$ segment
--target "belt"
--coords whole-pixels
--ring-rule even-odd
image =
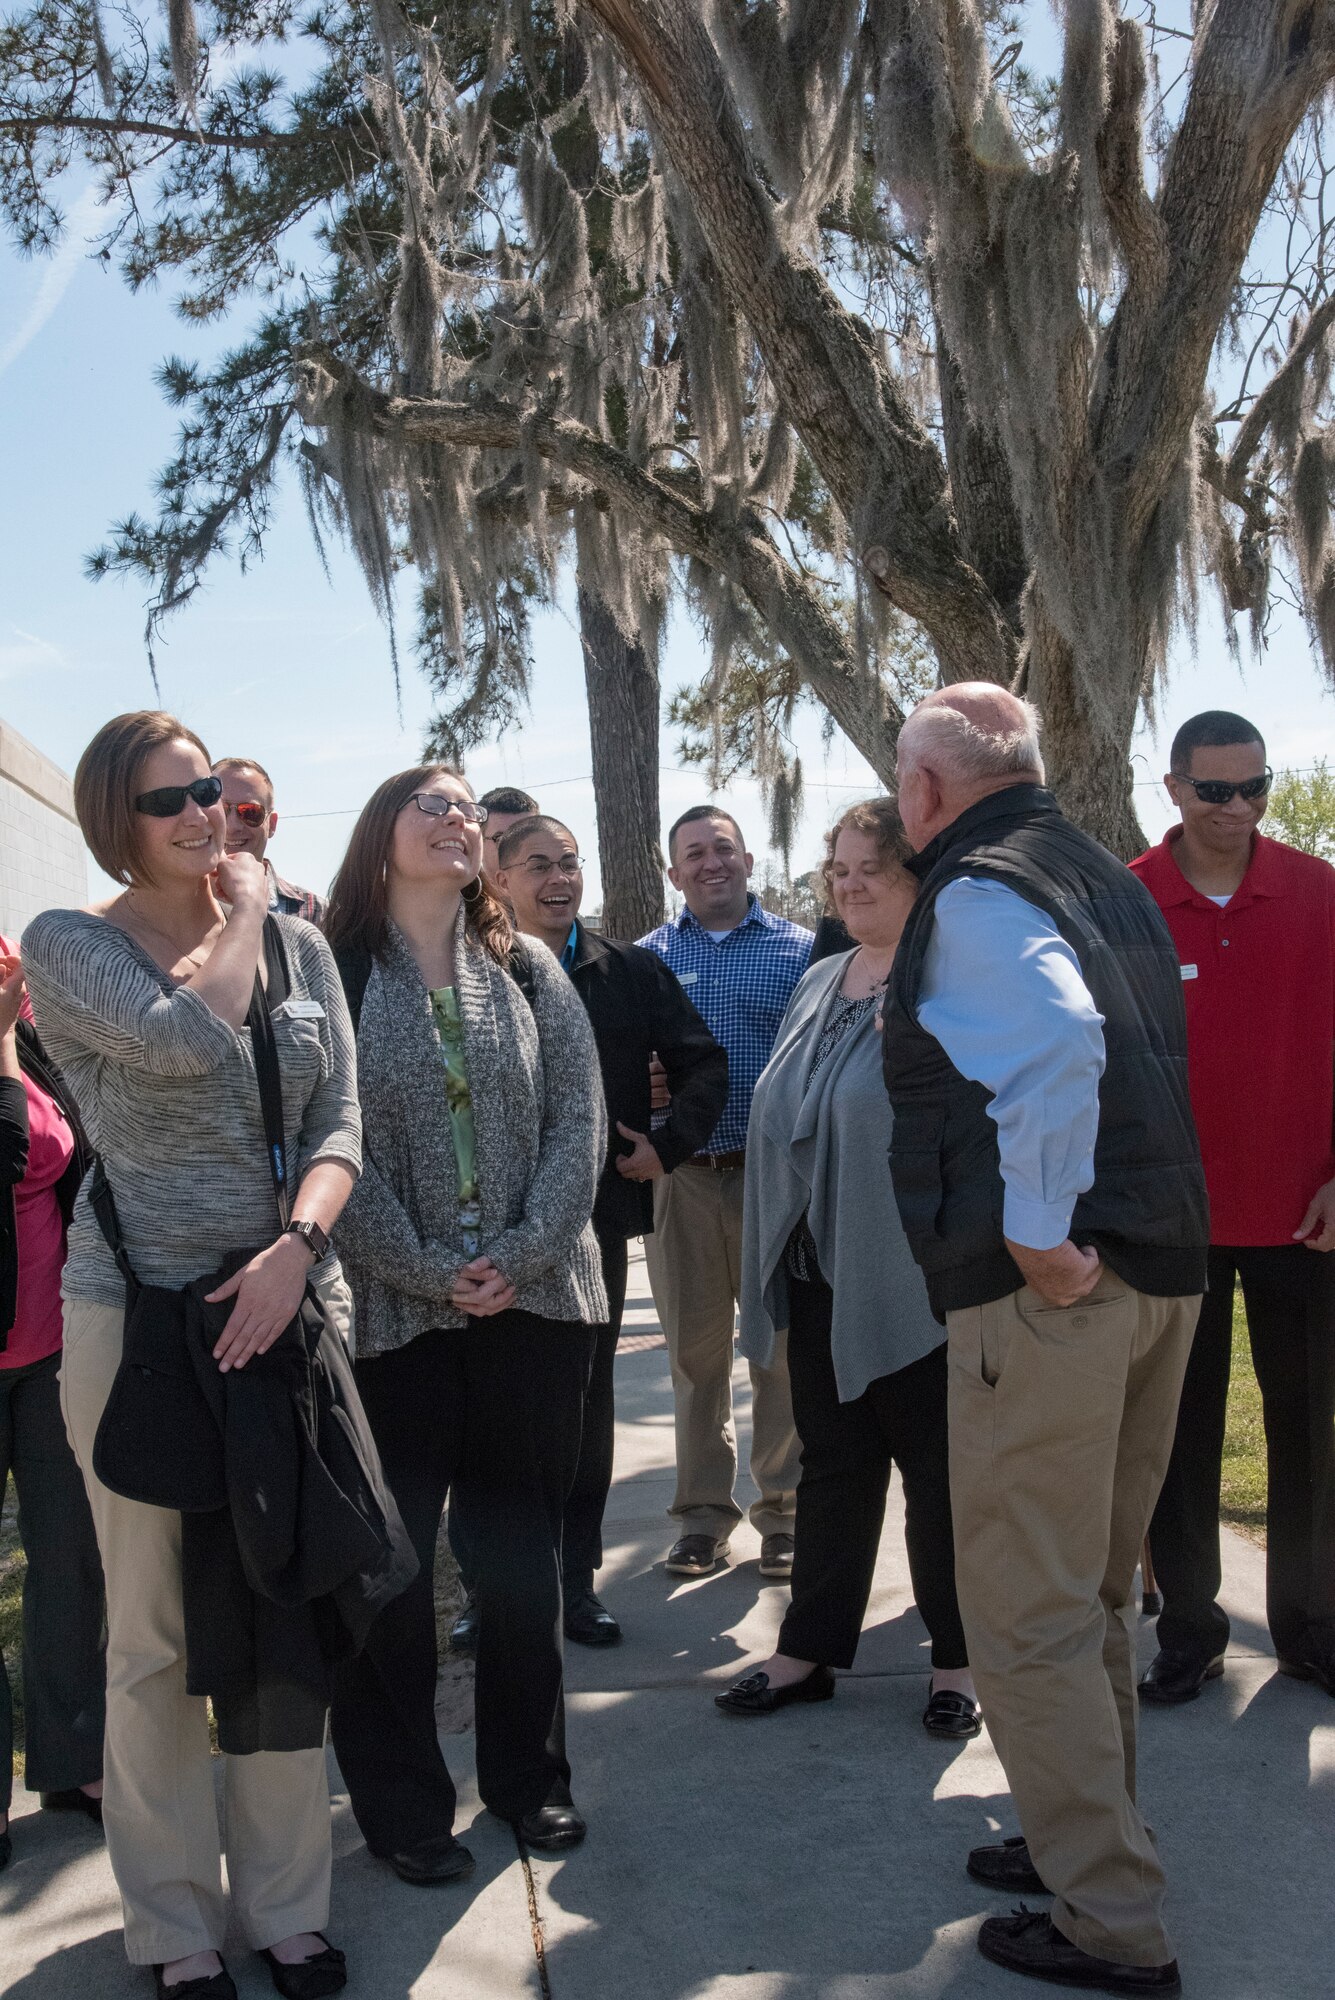
[[[743,1170],[746,1155],[744,1147],[734,1150],[714,1154],[706,1152],[698,1153],[690,1157],[688,1164],[701,1166],[717,1173]]]

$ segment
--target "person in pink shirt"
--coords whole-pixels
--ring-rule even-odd
[[[73,1107],[30,1022],[17,946],[0,936],[0,1504],[9,1474],[13,1479],[27,1564],[23,1596],[22,1659],[26,1731],[25,1778],[46,1809],[78,1811],[99,1824],[105,1695],[103,1578],[86,1491],[61,1416],[58,1382],[62,1337],[61,1281],[67,1220],[88,1159]],[[11,1858],[9,1811],[12,1796],[13,1706],[8,1677],[0,1660],[0,1868]]]

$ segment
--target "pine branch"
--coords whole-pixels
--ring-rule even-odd
[[[37,134],[42,131],[69,131],[116,137],[155,137],[181,144],[258,151],[272,151],[310,146],[315,136],[295,133],[219,133],[197,126],[169,125],[152,121],[58,113],[43,113],[23,116],[0,116],[0,132]]]

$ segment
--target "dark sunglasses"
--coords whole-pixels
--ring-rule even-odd
[[[466,823],[483,825],[488,817],[488,808],[467,799],[460,800],[436,793],[413,793],[411,799],[421,813],[434,817],[443,817],[456,811]]]
[[[268,816],[267,808],[260,802],[252,800],[244,800],[230,805],[228,809],[234,813],[244,826],[253,829],[258,829],[264,825]]]
[[[1178,781],[1192,786],[1200,802],[1214,806],[1221,806],[1231,801],[1236,794],[1246,801],[1252,801],[1264,795],[1270,787],[1273,777],[1272,769],[1268,765],[1262,775],[1237,784],[1211,780],[1196,780],[1183,774],[1174,773]]]
[[[164,819],[176,816],[184,810],[187,799],[191,799],[202,808],[207,809],[217,804],[222,794],[223,780],[215,775],[194,780],[186,786],[166,786],[138,795],[134,802],[137,811],[148,816]]]

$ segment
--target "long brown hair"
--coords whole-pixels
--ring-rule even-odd
[[[388,917],[388,868],[397,817],[413,795],[439,776],[449,776],[463,784],[470,797],[475,796],[462,773],[445,763],[422,764],[388,778],[377,788],[360,813],[343,860],[332,885],[324,923],[325,934],[332,948],[357,947],[375,956],[383,951]],[[499,965],[507,965],[512,939],[511,922],[480,874],[463,892],[467,926]]]

